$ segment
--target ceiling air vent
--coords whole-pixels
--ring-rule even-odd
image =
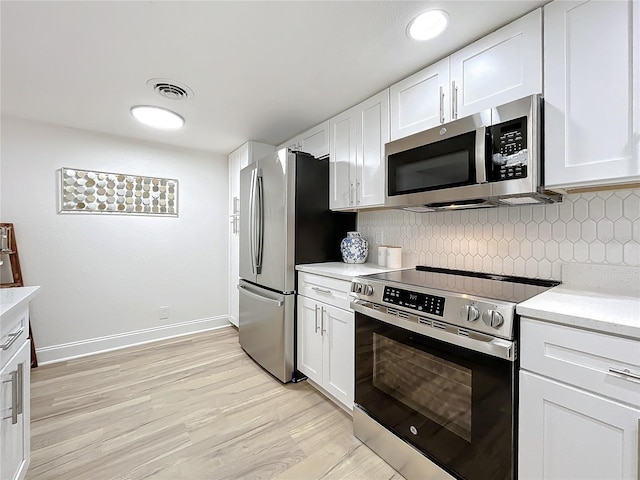
[[[155,92],[164,97],[173,100],[185,100],[193,96],[194,94],[192,89],[186,85],[169,79],[150,79],[147,83]]]

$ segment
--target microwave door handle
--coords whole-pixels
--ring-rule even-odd
[[[476,129],[475,147],[475,154],[476,160],[475,164],[476,172],[476,179],[478,184],[482,184],[487,182],[487,168],[486,157],[487,147],[486,142],[490,141],[490,137],[486,137],[486,130],[485,126],[480,128]]]

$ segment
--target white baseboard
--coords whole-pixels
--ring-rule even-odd
[[[37,348],[36,351],[39,365],[43,365],[60,362],[76,358],[157,341],[224,327],[231,326],[226,315],[195,320],[157,327],[90,339],[47,347]]]

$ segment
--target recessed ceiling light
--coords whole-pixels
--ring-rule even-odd
[[[161,129],[176,129],[180,128],[185,124],[184,119],[179,115],[167,109],[155,106],[139,105],[131,108],[131,114],[140,122],[150,127]]]
[[[407,35],[412,39],[420,41],[431,39],[439,35],[445,30],[448,25],[449,19],[449,14],[442,10],[430,10],[419,15],[410,22],[407,28]]]

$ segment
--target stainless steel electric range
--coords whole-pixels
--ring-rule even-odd
[[[354,434],[408,479],[453,478],[469,480],[493,480],[512,479],[516,477],[518,364],[517,346],[520,327],[515,305],[560,283],[553,281],[418,266],[413,269],[364,276],[354,279],[351,286],[355,316],[355,382]]]

